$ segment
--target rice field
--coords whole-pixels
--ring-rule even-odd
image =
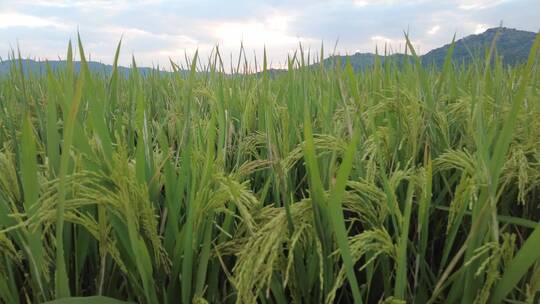
[[[33,76],[14,60],[10,75],[0,79],[0,303],[122,303],[345,303],[538,303],[540,286],[540,39],[538,35],[527,63],[513,67],[504,66],[493,49],[469,66],[459,65],[450,61],[452,48],[442,69],[422,66],[409,42],[410,59],[399,65],[393,61],[376,62],[373,68],[356,72],[347,63],[330,68],[318,63],[325,56],[322,47],[317,56],[300,49],[289,57],[287,72],[269,73],[266,57],[259,59],[262,69],[256,74],[242,51],[231,75],[226,73],[217,47],[209,59],[195,56],[182,65],[171,63],[172,73],[139,74],[135,68],[126,78],[115,70],[122,49],[119,43],[112,75],[90,72],[80,38],[77,47],[67,47],[67,68]],[[74,58],[82,61],[80,72],[74,70]]]

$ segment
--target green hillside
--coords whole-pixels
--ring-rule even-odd
[[[497,54],[502,57],[504,65],[514,65],[522,63],[526,61],[531,47],[535,37],[535,33],[531,32],[507,28],[492,28],[480,34],[468,36],[455,42],[455,48],[453,52],[453,60],[456,62],[463,62],[468,63],[476,56],[483,58],[485,50],[489,48],[496,37],[497,33],[500,33],[496,40],[496,46]],[[422,56],[422,61],[426,64],[433,63],[440,67],[443,63],[446,55],[450,47],[450,43],[444,46],[433,50]]]
[[[511,28],[492,28],[487,30],[483,33],[476,35],[471,35],[456,41],[452,59],[456,63],[470,63],[473,58],[483,58],[484,53],[491,45],[495,38],[497,31],[499,35],[496,40],[496,48],[498,56],[501,56],[505,65],[515,65],[525,62],[535,37],[535,33],[527,31],[512,29]],[[355,70],[361,70],[373,66],[374,62],[377,57],[383,62],[386,60],[391,59],[399,63],[410,56],[403,54],[393,54],[389,56],[378,55],[371,53],[357,53],[353,55],[343,56],[331,56],[325,60],[325,65],[332,66],[339,62],[344,64],[348,59]],[[434,64],[439,67],[443,64],[446,55],[452,43],[450,43],[420,56],[422,63],[426,65]]]

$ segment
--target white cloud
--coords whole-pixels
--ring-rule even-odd
[[[170,42],[179,42],[188,44],[193,45],[198,43],[198,41],[190,36],[178,34],[159,33],[155,33],[145,30],[137,28],[132,27],[112,26],[107,26],[99,29],[99,31],[105,32],[109,34],[117,35],[118,37],[123,36],[123,39],[127,40],[134,39],[154,38],[158,38],[166,40]]]
[[[405,44],[405,39],[403,38],[391,38],[386,36],[380,35],[375,35],[370,38],[377,48],[379,52],[384,51],[391,53],[399,52],[403,52],[403,48]],[[371,46],[367,49],[372,49],[373,46]]]
[[[353,0],[352,2],[354,6],[361,7],[381,5],[385,6],[392,5],[407,5],[416,4],[428,1],[426,0]]]
[[[369,5],[370,3],[368,1],[360,0],[354,0],[353,3],[354,6],[360,7],[364,7]]]
[[[426,32],[429,33],[427,34],[433,35],[437,33],[440,29],[441,28],[440,25],[436,25],[434,26]]]
[[[337,39],[336,52],[350,53],[354,50],[372,53],[376,45],[380,52],[386,47],[397,52],[405,50],[403,30],[410,31],[417,52],[429,50],[449,42],[455,32],[460,37],[481,32],[490,27],[497,26],[500,20],[504,20],[505,25],[526,30],[538,30],[535,13],[540,7],[540,0],[337,0],[303,0],[291,1],[275,0],[247,1],[234,0],[225,2],[212,0],[187,1],[182,0],[0,0],[0,56],[9,52],[9,46],[20,42],[23,53],[41,57],[46,56],[52,59],[64,54],[67,40],[76,36],[78,26],[86,48],[97,59],[111,63],[117,41],[123,36],[121,61],[129,65],[131,52],[142,66],[157,62],[167,65],[169,56],[183,61],[184,53],[192,54],[196,48],[201,56],[217,44],[225,62],[237,54],[242,40],[248,56],[257,53],[258,59],[265,45],[269,60],[277,63],[286,62],[287,54],[297,49],[300,41],[306,50],[311,46],[318,51],[322,39],[325,46],[325,53],[332,52]]]
[[[477,24],[474,31],[475,34],[479,34],[484,32],[488,29],[488,25],[484,24]]]
[[[215,25],[212,31],[214,36],[220,43],[225,44],[232,42],[236,44],[240,41],[246,44],[260,46],[266,44],[286,44],[292,42],[290,41],[295,39],[281,31],[269,28],[263,22],[252,21],[248,22],[225,22]]]
[[[379,53],[385,51],[389,53],[404,53],[407,46],[407,42],[404,36],[393,38],[387,36],[381,35],[377,35],[370,38],[372,43],[374,43],[377,48]],[[431,49],[429,43],[421,37],[409,36],[412,45],[416,53],[420,55]],[[367,45],[364,48],[364,52],[368,51],[372,51],[373,47],[372,45]]]
[[[98,28],[94,32],[99,36],[110,37],[108,40],[120,39],[122,36],[122,47],[123,53],[132,53],[135,57],[137,61],[147,65],[151,64],[163,64],[167,67],[169,58],[182,58],[185,53],[193,53],[197,50],[207,53],[211,50],[212,45],[206,43],[202,43],[198,40],[188,35],[165,33],[156,33],[143,29],[133,27],[113,26],[107,26]],[[102,50],[98,55],[102,58],[108,58],[112,53],[103,45],[93,45],[94,49]],[[123,56],[120,61],[127,65],[130,65],[130,56]]]
[[[279,45],[283,46],[296,44],[299,42],[309,42],[313,39],[299,37],[292,35],[288,32],[288,27],[291,17],[283,15],[276,15],[268,16],[264,21],[258,21],[254,20],[237,22],[229,22],[213,23],[208,25],[208,29],[213,37],[222,45],[232,44],[237,45],[240,41],[250,47],[260,47],[266,45],[274,46]]]
[[[390,44],[394,42],[395,42],[395,40],[381,35],[371,36],[371,40],[376,42],[377,43],[385,43]]]
[[[125,0],[19,0],[19,3],[35,5],[39,6],[52,7],[64,8],[69,7],[73,7],[89,9],[95,8],[98,9],[102,9],[104,6],[108,9],[128,8],[131,5],[144,5],[159,4],[163,0],[131,0],[133,1]]]
[[[63,22],[59,21],[55,18],[48,18],[19,13],[12,11],[7,12],[0,12],[0,28],[21,27],[35,28],[44,27],[53,27],[62,30],[70,30],[71,26]]]
[[[496,6],[504,2],[504,0],[460,0],[458,6],[459,9],[466,10],[478,10],[485,9],[491,7]]]

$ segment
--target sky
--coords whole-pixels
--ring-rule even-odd
[[[454,34],[460,37],[482,32],[503,22],[503,26],[538,32],[540,28],[540,0],[412,0],[408,1],[392,0],[276,0],[252,1],[234,0],[224,1],[210,0],[188,1],[153,0],[0,0],[0,57],[6,59],[11,49],[20,49],[23,57],[28,58],[53,60],[65,57],[68,41],[76,38],[79,31],[86,51],[94,61],[112,63],[117,43],[122,38],[121,65],[129,65],[133,54],[139,66],[169,66],[169,59],[181,63],[198,49],[202,58],[206,58],[217,44],[225,62],[235,61],[242,41],[249,59],[260,58],[265,47],[272,67],[283,67],[287,57],[302,44],[304,49],[318,52],[323,44],[327,53],[352,54],[356,52],[374,52],[376,47],[381,51],[386,46],[394,52],[402,51],[404,47],[404,31],[408,31],[417,52],[421,54],[450,42]]]

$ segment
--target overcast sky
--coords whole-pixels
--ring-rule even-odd
[[[273,65],[278,66],[286,61],[286,54],[297,48],[300,41],[307,49],[319,50],[322,41],[328,51],[332,49],[338,39],[338,53],[371,52],[389,43],[396,52],[403,48],[403,31],[408,29],[415,46],[423,53],[449,42],[455,33],[460,37],[481,32],[488,28],[496,26],[502,21],[505,26],[537,32],[540,28],[540,0],[443,0],[439,1],[419,0],[406,1],[392,0],[338,0],[322,1],[316,0],[214,1],[122,0],[118,1],[106,0],[0,0],[0,57],[6,58],[10,49],[19,46],[24,57],[56,59],[64,56],[69,38],[75,38],[78,28],[86,50],[94,60],[111,63],[117,42],[123,34],[121,64],[128,65],[133,53],[139,65],[168,65],[169,58],[178,61],[183,60],[185,53],[192,54],[196,48],[205,56],[217,43],[227,59],[230,54],[237,54],[241,40],[252,55],[254,51],[260,56],[265,45]]]

